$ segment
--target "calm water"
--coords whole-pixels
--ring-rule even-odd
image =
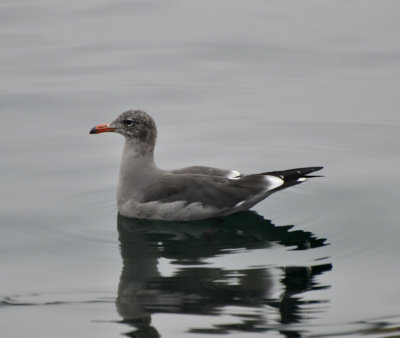
[[[400,55],[399,1],[175,1],[95,1],[5,0],[0,2],[1,53],[0,58],[0,106],[2,126],[0,137],[0,169],[1,191],[0,216],[0,337],[159,337],[200,337],[221,334],[239,337],[265,336],[288,337],[354,336],[391,337],[400,336],[400,228],[399,224],[400,144]],[[275,195],[255,207],[253,211],[218,220],[186,223],[169,223],[132,220],[117,216],[115,192],[123,139],[118,135],[88,135],[91,126],[113,120],[121,111],[133,108],[147,110],[158,122],[159,140],[156,155],[159,166],[170,169],[196,164],[235,169],[247,173],[323,164],[324,176]]]

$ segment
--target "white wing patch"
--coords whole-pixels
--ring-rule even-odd
[[[247,200],[242,200],[244,201],[241,201],[234,206],[235,208],[240,206],[244,204],[246,201]]]
[[[264,178],[266,182],[268,184],[267,191],[275,189],[283,185],[284,184],[284,180],[276,176],[269,175],[265,175]]]
[[[241,175],[240,172],[239,172],[235,170],[231,170],[231,172],[230,170],[226,176],[229,179],[235,180],[240,179]]]
[[[264,191],[258,194],[249,197],[248,199],[240,201],[234,206],[234,208],[238,208],[243,206],[247,208],[251,207],[253,205],[263,199],[268,195],[268,192],[281,186],[284,184],[284,180],[276,176],[268,175],[263,175],[264,180],[266,185]]]

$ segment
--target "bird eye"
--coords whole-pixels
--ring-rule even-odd
[[[129,126],[133,125],[134,121],[131,119],[125,119],[124,121],[123,119],[123,124],[127,126]]]

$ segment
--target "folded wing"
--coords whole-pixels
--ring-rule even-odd
[[[263,199],[270,191],[277,188],[284,183],[282,179],[268,175],[248,175],[233,179],[222,176],[210,176],[195,174],[168,174],[161,177],[147,187],[142,202],[150,202],[154,201],[164,203],[182,201],[188,204],[196,203],[200,203],[205,207],[210,206],[219,209],[230,209],[251,199],[258,198]]]

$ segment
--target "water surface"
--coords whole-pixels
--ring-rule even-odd
[[[398,88],[400,84],[399,3],[395,1],[318,2],[314,1],[143,1],[25,1],[1,1],[0,106],[3,127],[0,136],[0,171],[1,187],[0,222],[1,336],[79,337],[104,336],[182,337],[221,334],[239,337],[255,336],[306,337],[347,335],[379,337],[400,335],[400,291],[398,206],[400,129]],[[272,196],[255,207],[253,211],[219,220],[185,223],[144,222],[117,217],[115,191],[123,140],[119,135],[88,135],[91,126],[113,120],[122,111],[136,108],[150,112],[159,126],[159,139],[156,154],[158,165],[167,169],[197,164],[236,169],[243,174],[323,164],[325,177],[315,179]]]

